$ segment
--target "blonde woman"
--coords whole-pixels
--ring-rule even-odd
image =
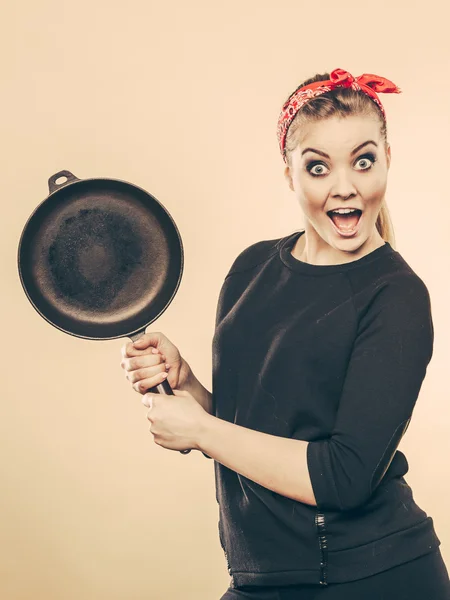
[[[407,458],[397,448],[408,427],[433,350],[433,327],[430,299],[426,285],[396,249],[385,196],[391,156],[385,113],[377,92],[401,92],[394,83],[369,73],[356,78],[339,68],[304,81],[285,101],[278,122],[278,142],[285,165],[285,178],[304,212],[306,227],[280,238],[256,242],[240,252],[226,275],[219,297],[213,345],[213,387],[211,393],[200,383],[175,345],[161,332],[150,333],[123,348],[122,364],[135,390],[142,394],[155,443],[172,450],[195,448],[214,460],[220,537],[232,581],[221,600],[253,599],[278,600],[416,600],[449,600],[450,583],[431,516],[418,506],[404,477],[408,470]],[[167,377],[175,396],[145,393]]]

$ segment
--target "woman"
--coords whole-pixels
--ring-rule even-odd
[[[386,138],[386,115],[376,92],[401,92],[390,80],[367,74],[356,78],[340,68],[305,81],[284,103],[278,123],[278,139],[288,182],[306,217],[305,229],[283,237],[254,243],[239,254],[226,276],[220,293],[213,344],[213,392],[204,388],[172,342],[161,333],[151,333],[124,347],[122,364],[135,390],[142,394],[155,443],[173,450],[196,448],[214,460],[220,538],[232,580],[222,599],[254,598],[271,600],[344,599],[449,600],[450,582],[431,517],[418,506],[404,477],[408,470],[407,458],[397,448],[408,426],[433,350],[433,326],[429,294],[424,283],[396,250],[384,196],[392,152]],[[145,394],[167,376],[175,396]]]

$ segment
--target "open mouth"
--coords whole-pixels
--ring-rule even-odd
[[[357,231],[360,221],[362,215],[362,211],[358,209],[354,209],[351,212],[339,214],[332,211],[328,211],[327,214],[329,217],[338,233],[345,236],[353,235]]]

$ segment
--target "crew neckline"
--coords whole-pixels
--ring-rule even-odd
[[[360,258],[346,263],[327,265],[316,265],[302,261],[291,254],[291,251],[298,238],[305,233],[305,229],[295,232],[289,235],[282,241],[279,251],[279,256],[282,262],[288,267],[293,270],[307,274],[314,275],[325,275],[335,273],[345,272],[361,266],[364,266],[376,259],[380,257],[394,252],[393,248],[387,241],[381,246]]]

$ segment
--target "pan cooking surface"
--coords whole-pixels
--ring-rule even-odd
[[[131,274],[142,265],[143,251],[141,240],[133,224],[118,213],[103,211],[97,208],[79,210],[78,214],[65,219],[48,251],[47,260],[55,289],[70,303],[89,309],[98,310],[107,309],[125,286]]]
[[[179,286],[183,264],[183,252],[180,238],[174,222],[159,202],[148,193],[130,184],[114,180],[92,179],[79,181],[58,190],[37,208],[26,225],[20,245],[20,275],[29,299],[42,316],[60,329],[81,337],[100,338],[123,337],[152,321],[167,307]]]

